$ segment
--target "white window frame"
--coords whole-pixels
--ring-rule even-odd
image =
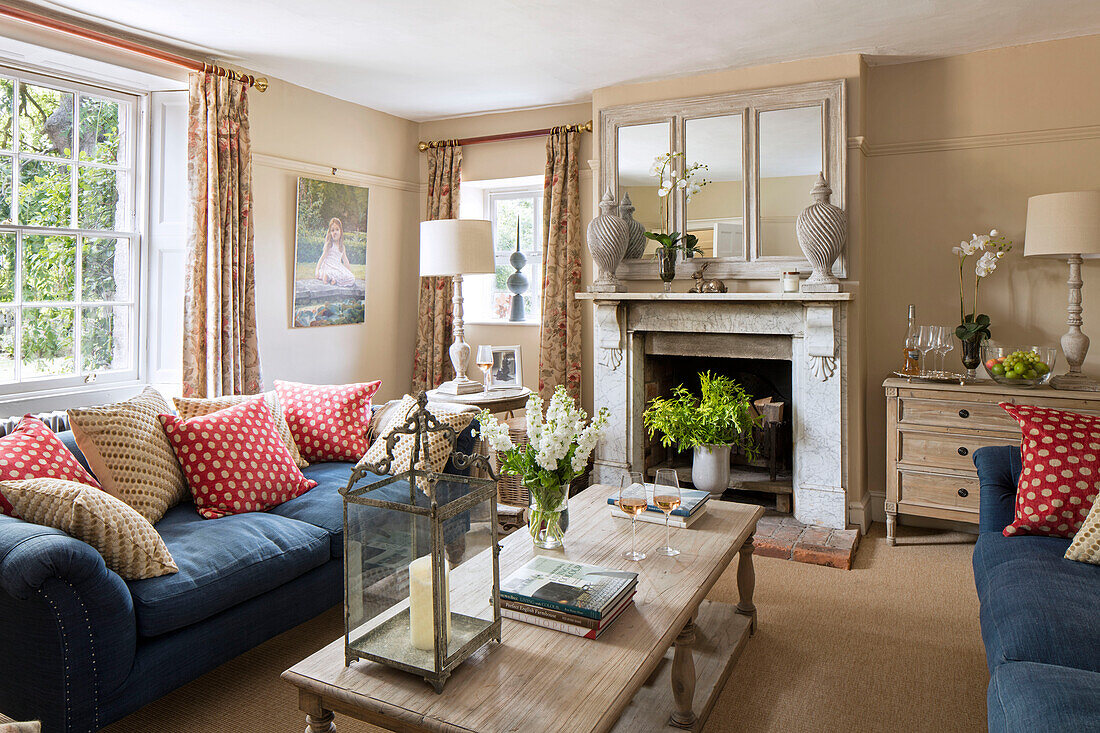
[[[0,153],[12,158],[12,182],[11,221],[0,223],[0,233],[16,233],[14,301],[0,304],[0,310],[16,309],[15,347],[16,381],[0,383],[0,402],[28,399],[53,394],[103,390],[106,386],[138,382],[140,375],[144,343],[143,262],[145,219],[145,195],[148,161],[147,107],[149,95],[3,65],[0,69],[1,77],[74,94],[74,135],[72,157],[64,158],[21,153],[16,87],[13,87],[13,148]],[[102,230],[77,227],[45,227],[18,223],[19,164],[21,160],[60,162],[71,166],[73,200],[69,224],[77,223],[78,191],[77,178],[79,167],[108,168],[128,173],[129,230]],[[22,307],[75,308],[73,344],[74,374],[20,378],[22,342],[21,333]],[[24,301],[22,297],[22,252],[24,235],[43,235],[73,236],[76,240],[76,272],[74,276],[74,301]],[[80,98],[84,95],[120,101],[131,105],[130,133],[127,137],[126,164],[118,165],[79,160],[79,120]],[[129,308],[129,363],[124,368],[105,371],[84,371],[81,364],[80,325],[84,306],[116,306]],[[129,281],[130,291],[126,299],[110,301],[84,300],[81,279],[83,244],[84,239],[128,239],[130,243]]]
[[[483,191],[483,216],[491,222],[495,262],[497,266],[510,267],[509,259],[512,252],[496,252],[495,245],[497,238],[497,223],[495,217],[495,204],[499,201],[530,199],[534,201],[534,252],[523,252],[527,258],[527,264],[524,269],[534,285],[532,275],[537,265],[541,274],[543,242],[543,188],[541,184],[528,184],[486,187]],[[506,318],[487,318],[482,315],[471,322],[477,324],[540,325],[541,313],[536,309],[528,309],[526,320],[519,322],[510,321]],[[492,312],[492,304],[479,304],[476,313]],[[491,284],[489,292],[490,299],[494,294]],[[541,297],[541,281],[537,286]],[[495,277],[490,274],[484,277]]]

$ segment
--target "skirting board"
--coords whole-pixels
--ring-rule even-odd
[[[693,708],[697,718],[693,730],[698,732],[702,729],[750,635],[750,617],[736,613],[735,605],[705,600],[700,605],[695,622],[696,641],[693,647],[693,657],[696,674],[696,685]],[[634,733],[638,731],[675,731],[668,724],[669,717],[674,708],[670,677],[674,648],[670,648],[654,672],[635,695],[613,729],[614,733]]]

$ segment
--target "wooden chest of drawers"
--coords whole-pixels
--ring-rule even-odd
[[[1037,405],[1100,416],[1100,393],[1064,391],[1044,387],[1029,389],[1005,387],[989,381],[965,385],[920,382],[891,377],[883,383],[887,400],[887,465],[885,510],[887,519],[887,541],[893,546],[898,514],[951,520],[976,524],[978,520],[979,486],[972,460],[972,453],[980,447],[999,445],[1019,445],[1021,435],[1017,423],[998,404],[1002,402]]]

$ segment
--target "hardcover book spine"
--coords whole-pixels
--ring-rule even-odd
[[[665,519],[663,513],[656,515],[645,512],[637,516],[638,521],[663,525],[665,524]],[[687,520],[681,517],[676,517],[674,514],[669,520],[669,526],[676,528],[689,528],[696,515]],[[612,507],[611,511],[612,517],[629,519],[631,517],[616,507]]]
[[[590,639],[595,639],[599,633],[598,629],[584,627],[562,622],[541,616],[532,615],[504,608],[502,603],[502,617],[577,636]]]
[[[578,615],[598,621],[602,618],[602,614],[598,611],[568,606],[550,601],[524,596],[501,590],[500,595],[502,603],[506,600],[548,609],[571,615]]]
[[[530,615],[563,623],[586,627],[592,629],[598,628],[600,622],[596,620],[547,608],[532,605],[509,600],[505,600],[502,596],[501,603],[501,608],[520,613]]]

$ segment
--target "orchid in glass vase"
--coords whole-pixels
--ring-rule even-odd
[[[951,251],[959,257],[960,324],[955,328],[955,333],[962,343],[962,361],[970,377],[974,377],[981,360],[980,351],[982,341],[991,337],[989,316],[979,312],[979,293],[982,280],[995,271],[1001,258],[1011,249],[1012,243],[994,228],[987,234],[973,234],[970,241],[962,241]],[[978,254],[974,267],[974,280],[972,306],[968,314],[966,307],[965,269],[968,258]]]
[[[511,440],[507,426],[502,424],[485,409],[478,415],[482,436],[501,457],[501,473],[520,477],[530,493],[529,531],[536,545],[546,549],[561,548],[568,523],[567,506],[569,487],[572,480],[583,472],[608,420],[608,410],[602,409],[590,423],[586,411],[578,407],[563,386],[558,386],[543,416],[544,401],[537,395],[531,395],[526,406],[528,445],[516,446]]]

